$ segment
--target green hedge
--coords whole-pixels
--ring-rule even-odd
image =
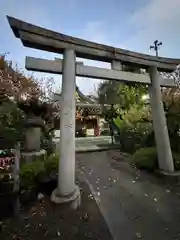
[[[158,165],[157,153],[156,148],[152,147],[150,148],[142,148],[138,150],[132,155],[131,159],[131,163],[137,167],[137,168],[150,170],[151,171],[155,170],[158,167],[157,163]]]
[[[52,172],[57,171],[58,173],[59,158],[60,158],[59,154],[55,153],[52,154],[48,157],[47,158],[45,162],[44,163],[45,170],[47,175],[48,175]]]
[[[148,148],[142,148],[136,151],[131,157],[131,163],[137,167],[137,168],[142,169],[146,169],[150,171],[153,171],[158,168],[158,160],[157,151],[155,147],[150,147]],[[175,152],[173,152],[174,165],[176,170],[180,170],[180,154]]]
[[[149,135],[150,134],[146,127],[139,128],[141,127],[136,128],[132,126],[124,126],[120,128],[120,134],[119,138],[120,146],[121,151],[131,153],[131,154],[135,152],[139,149],[143,147],[147,146],[147,138]]]
[[[21,167],[20,172],[20,185],[22,189],[30,189],[36,186],[41,179],[46,176],[47,176],[52,172],[58,172],[58,170],[59,154],[55,153],[56,154],[50,154],[52,155],[46,157],[44,161],[41,160],[41,159],[33,161],[28,163],[24,163]]]
[[[45,175],[45,171],[44,164],[42,161],[32,161],[34,162],[25,163],[21,166],[20,173],[20,185],[22,189],[30,189],[36,186],[36,181],[41,178],[41,177]]]

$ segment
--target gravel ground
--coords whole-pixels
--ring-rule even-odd
[[[169,184],[161,178],[158,178],[152,174],[131,167],[128,163],[128,157],[117,150],[109,150],[109,151],[86,153],[77,154],[77,182],[81,189],[82,201],[80,208],[76,211],[65,211],[57,210],[55,211],[47,196],[41,202],[37,201],[27,208],[22,210],[21,215],[21,220],[12,219],[8,219],[1,224],[0,233],[0,239],[35,240],[42,238],[50,240],[63,239],[71,240],[72,239],[100,239],[104,240],[108,239],[127,240],[141,239],[150,240],[180,240],[180,188],[178,184]]]
[[[0,240],[8,240],[12,239],[19,240],[38,240],[41,238],[51,240],[63,239],[70,240],[78,240],[91,239],[95,240],[97,239],[108,240],[112,239],[111,235],[95,201],[93,198],[89,188],[87,184],[83,180],[82,176],[77,173],[78,184],[80,187],[82,200],[81,205],[79,209],[75,211],[64,211],[56,209],[55,211],[53,207],[47,196],[40,202],[38,201],[32,204],[25,209],[21,213],[20,220],[14,219],[13,218],[4,220],[1,225],[0,236]]]

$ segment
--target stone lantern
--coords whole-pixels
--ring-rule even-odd
[[[45,104],[38,101],[39,100],[29,99],[31,100],[27,100],[19,102],[19,108],[20,108],[24,111],[26,115],[26,119],[24,127],[25,127],[25,135],[24,150],[22,151],[22,155],[25,159],[26,161],[30,161],[34,159],[39,156],[45,156],[46,151],[43,149],[41,149],[41,139],[42,129],[44,128],[45,124],[43,118],[42,118],[45,114],[47,110],[47,108]]]

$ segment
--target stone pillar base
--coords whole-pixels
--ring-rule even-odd
[[[80,190],[78,186],[76,185],[75,184],[75,189],[73,193],[69,195],[65,196],[61,196],[58,194],[58,190],[56,189],[52,192],[51,196],[51,200],[54,204],[65,205],[67,206],[68,204],[68,208],[74,209],[75,210],[79,207],[81,203],[81,199]]]
[[[157,176],[161,177],[163,180],[164,181],[168,183],[180,183],[180,171],[170,172],[169,172],[162,170],[157,170],[156,172]]]

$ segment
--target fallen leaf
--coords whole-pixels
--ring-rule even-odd
[[[42,200],[44,198],[44,194],[40,193],[38,193],[37,198],[38,200]]]
[[[140,232],[137,232],[136,235],[137,238],[142,238],[142,236]]]
[[[83,218],[85,219],[83,220],[88,220],[88,214],[86,213]]]

